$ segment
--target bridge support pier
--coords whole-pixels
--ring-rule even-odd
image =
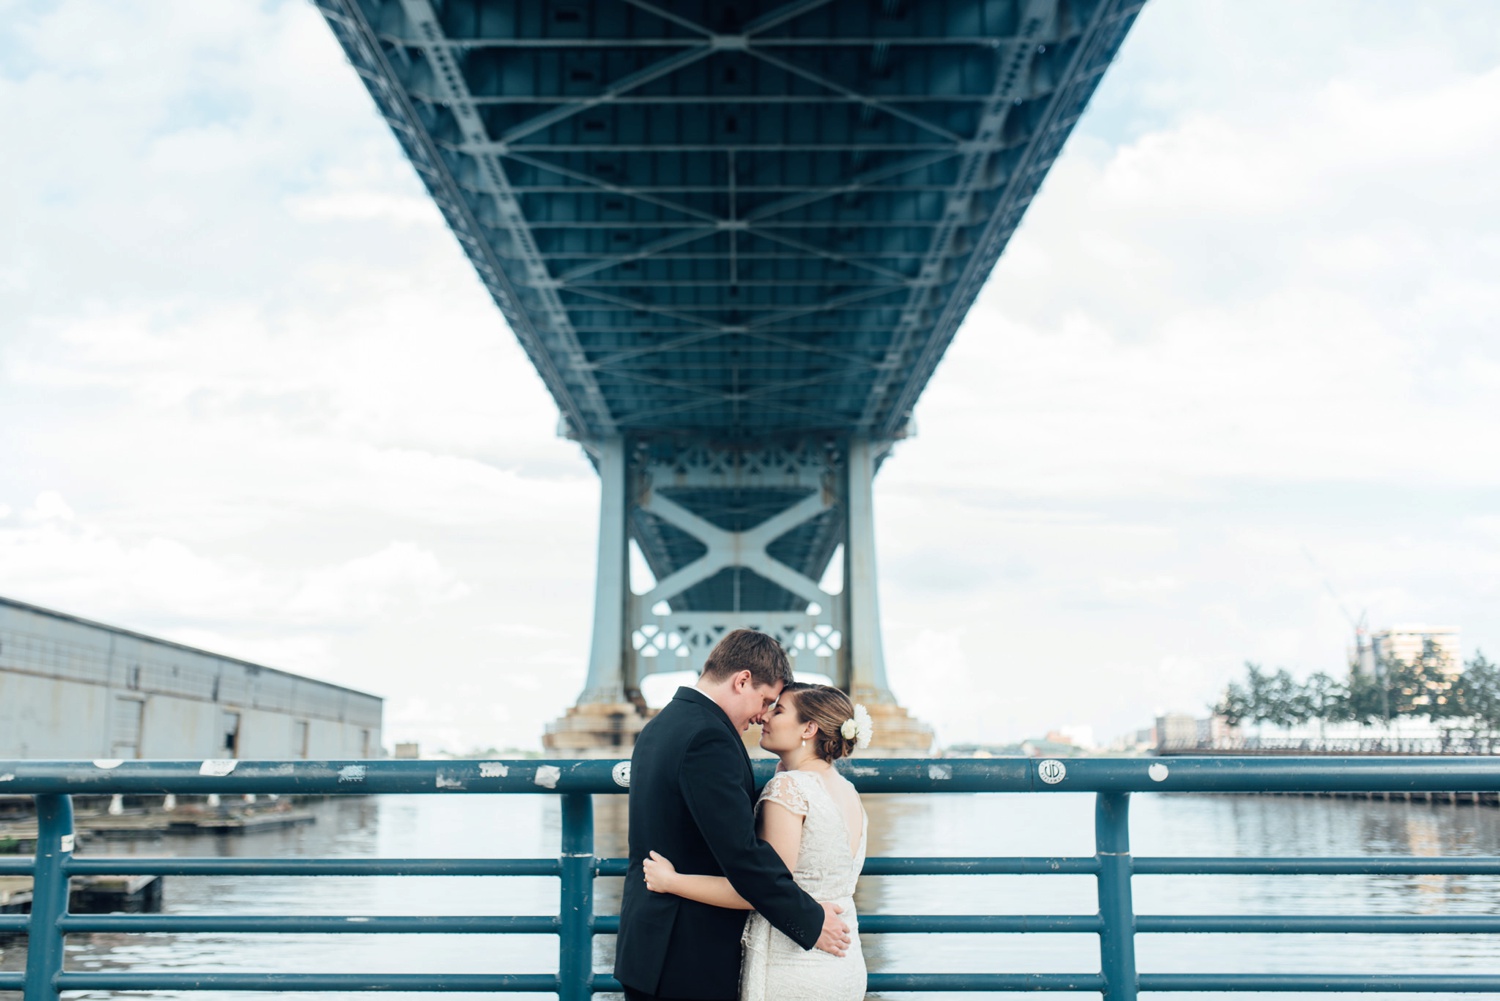
[[[890,443],[858,438],[807,440],[767,447],[735,448],[709,443],[620,438],[584,443],[602,479],[594,625],[588,673],[578,704],[546,730],[543,746],[557,754],[589,757],[627,755],[649,713],[639,691],[642,678],[656,672],[699,671],[712,647],[732,628],[755,628],[778,637],[799,673],[823,674],[867,706],[877,721],[871,754],[922,755],[930,748],[932,732],[898,705],[886,679],[874,551],[873,476]],[[630,544],[634,541],[656,579],[649,589],[637,594],[630,586]],[[818,582],[841,551],[843,587],[828,591]]]

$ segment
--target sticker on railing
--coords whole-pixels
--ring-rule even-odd
[[[0,776],[0,782],[10,782],[15,780],[15,773],[6,773]]]
[[[1066,776],[1066,768],[1062,761],[1055,759],[1047,759],[1038,764],[1038,776],[1045,784],[1059,784]]]
[[[945,781],[952,779],[952,771],[951,767],[946,765],[933,764],[928,766],[928,776],[930,780],[937,781]]]
[[[480,778],[505,778],[508,774],[508,767],[502,762],[479,762]]]
[[[615,763],[611,771],[611,777],[615,784],[623,788],[629,788],[631,773],[631,762],[627,760]]]
[[[1162,782],[1169,776],[1169,768],[1165,764],[1157,762],[1150,765],[1148,769],[1148,774],[1149,778],[1156,782]]]
[[[96,768],[107,770],[116,768],[123,764],[123,759],[96,759],[92,762]]]
[[[61,853],[73,853],[75,846],[75,834],[65,834],[60,837],[59,849]]]
[[[200,775],[219,777],[227,776],[233,772],[237,766],[239,760],[233,759],[210,759],[202,762],[200,769]]]
[[[548,789],[555,789],[561,776],[561,772],[558,767],[550,765],[542,765],[537,767],[534,779],[535,784]]]
[[[445,789],[462,790],[465,786],[463,779],[455,773],[455,776],[451,778],[445,772],[438,770],[436,777],[435,787],[438,789]]]
[[[347,765],[340,769],[337,780],[341,783],[351,782],[356,783],[365,781],[367,773],[367,768],[363,765]]]

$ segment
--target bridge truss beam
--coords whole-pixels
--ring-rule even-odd
[[[717,640],[733,628],[756,628],[776,636],[792,656],[796,670],[824,674],[866,702],[894,703],[886,678],[875,582],[872,486],[874,471],[890,444],[861,439],[783,444],[748,450],[703,443],[661,445],[619,437],[587,444],[600,471],[602,490],[595,619],[588,677],[580,704],[622,704],[638,698],[641,679],[656,672],[698,671]],[[654,585],[638,594],[630,590],[628,545],[633,540],[659,576]],[[844,585],[837,593],[823,589],[818,580],[840,550]]]

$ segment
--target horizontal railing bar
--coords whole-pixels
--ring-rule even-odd
[[[559,859],[397,859],[370,858],[348,859],[324,858],[290,859],[278,858],[154,858],[86,857],[73,859],[68,864],[69,875],[136,875],[140,874],[194,876],[225,875],[276,876],[522,876],[555,877],[562,873]]]
[[[1069,874],[1092,875],[1099,871],[1099,862],[1093,857],[1070,858],[1034,857],[871,857],[866,859],[861,875],[870,876],[946,875],[1032,875]],[[626,875],[629,860],[622,858],[600,858],[597,865],[597,875],[613,877]]]
[[[14,932],[26,930],[29,926],[30,916],[26,914],[0,914],[0,932]]]
[[[1106,984],[1101,974],[1011,974],[873,973],[868,975],[867,991],[916,992],[938,991],[953,992],[1051,991],[1102,991]],[[622,986],[611,976],[596,973],[592,982],[592,992],[619,992]]]
[[[299,990],[312,992],[351,991],[515,992],[556,993],[560,985],[555,974],[456,974],[288,973],[184,973],[180,972],[136,973],[91,971],[87,972],[65,972],[56,977],[59,990],[145,991],[150,990],[230,990],[275,992]]]
[[[862,875],[870,876],[943,875],[979,875],[1098,874],[1099,862],[1094,858],[1002,857],[867,857]]]
[[[1228,974],[1194,973],[1179,974],[1155,973],[1139,975],[1139,991],[1182,992],[1186,991],[1341,992],[1383,992],[1460,993],[1490,992],[1500,990],[1500,975],[1359,975],[1337,974]]]
[[[13,991],[21,991],[24,987],[24,974],[19,972],[5,972],[0,974],[0,990]]]
[[[560,926],[557,916],[504,916],[500,915],[448,916],[403,915],[391,916],[349,916],[199,915],[113,914],[109,915],[69,915],[60,919],[60,926],[67,933],[91,932],[146,933],[260,933],[359,934],[556,934]]]
[[[1206,757],[1069,759],[1058,781],[1042,782],[1039,759],[888,759],[848,764],[840,769],[862,793],[963,792],[1352,792],[1500,791],[1500,756],[1263,757],[1226,755]],[[11,776],[5,792],[17,794],[193,794],[280,793],[284,794],[621,793],[627,789],[612,778],[613,760],[426,761],[384,759],[329,761],[241,761],[230,764],[198,761],[146,761],[104,762],[24,760],[0,761],[0,771]],[[756,762],[758,779],[767,780],[774,767],[774,760]]]
[[[1500,857],[1486,856],[1434,858],[1428,857],[1305,857],[1138,857],[1132,862],[1135,875],[1383,875],[1398,874],[1443,875],[1463,874],[1478,875],[1500,875]]]
[[[858,925],[860,934],[931,933],[1098,933],[1104,925],[1099,915],[896,915],[872,914],[859,916]]]
[[[559,877],[562,865],[555,859],[349,859],[79,857],[67,863],[70,875],[175,875],[190,876],[245,875],[270,876],[508,876]],[[1390,858],[1139,857],[1132,862],[1135,875],[1460,875],[1500,875],[1500,856]],[[1092,858],[1003,857],[870,857],[861,873],[868,876],[967,875],[1097,874],[1099,862]],[[629,861],[622,858],[598,858],[596,875],[606,877],[624,876]],[[31,874],[33,862],[29,857],[24,864],[0,867],[0,874]]]
[[[34,871],[34,857],[29,857],[0,859],[0,875],[32,875]]]
[[[1423,934],[1490,933],[1500,932],[1500,916],[1477,915],[1137,915],[1135,926],[1139,933],[1414,933]]]
[[[988,933],[1072,933],[1087,934],[1098,933],[1102,927],[1102,919],[1097,915],[889,915],[879,914],[859,916],[859,930],[861,934]],[[593,920],[592,929],[596,935],[618,934],[619,915],[598,915]]]
[[[938,992],[1069,991],[1103,991],[1106,985],[1101,974],[1004,974],[982,973],[951,974],[945,973],[873,973],[868,975],[867,991],[873,992]]]

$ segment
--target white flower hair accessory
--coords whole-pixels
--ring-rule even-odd
[[[840,733],[843,738],[854,741],[857,748],[862,749],[869,747],[873,733],[873,721],[867,709],[862,704],[854,704],[853,717],[845,721],[840,728]]]

